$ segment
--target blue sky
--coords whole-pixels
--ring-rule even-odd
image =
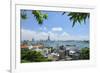
[[[67,16],[68,12],[64,15],[61,14],[64,12],[58,12],[46,11],[42,11],[42,13],[46,13],[48,14],[48,18],[46,21],[45,19],[42,25],[39,25],[34,16],[31,12],[31,10],[28,10],[26,11],[27,15],[27,19],[25,20],[21,19],[21,28],[22,36],[21,34],[22,40],[31,40],[33,38],[37,40],[46,40],[49,34],[49,36],[50,36],[52,40],[88,40],[89,38],[89,25],[90,27],[89,23],[89,19],[86,19],[86,23],[82,22],[81,24],[77,23],[76,24],[73,28],[72,25],[72,21],[69,20],[69,16]]]

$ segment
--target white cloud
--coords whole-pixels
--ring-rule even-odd
[[[33,34],[36,34],[36,32],[30,30],[22,29],[21,30],[21,40],[31,40],[33,38]]]
[[[40,30],[47,30],[47,27],[41,27]]]
[[[62,31],[62,28],[60,27],[55,27],[51,29],[53,30],[51,31]]]
[[[46,40],[48,36],[48,34],[44,32],[37,32],[39,31],[36,32],[31,30],[23,29],[21,31],[22,36],[21,34],[22,41],[23,40],[32,40],[33,37],[35,40],[42,40],[40,39],[45,40]]]
[[[48,37],[49,34],[51,40],[87,40],[90,38],[87,36],[81,36],[75,35],[71,35],[66,32],[64,32],[60,33],[60,34],[56,32],[50,31],[46,33],[47,32],[40,32],[36,31],[38,32],[34,31],[25,29],[22,29],[21,32],[22,33],[21,38],[23,40],[32,40],[33,37],[35,40],[46,40]]]

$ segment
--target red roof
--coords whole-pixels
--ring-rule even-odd
[[[38,45],[33,45],[32,48],[43,48],[44,46],[40,44]],[[21,44],[21,48],[29,48],[27,44]]]
[[[25,45],[21,45],[21,48],[28,48],[28,45],[24,44]]]

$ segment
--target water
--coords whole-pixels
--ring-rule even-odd
[[[89,42],[87,41],[37,41],[40,43],[44,44],[45,47],[52,47],[58,49],[58,47],[64,45],[62,46],[69,47],[71,46],[76,47],[80,49],[86,47],[90,48],[89,47]]]

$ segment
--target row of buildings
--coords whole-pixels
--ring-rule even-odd
[[[33,38],[31,42],[27,41],[25,41],[21,42],[21,49],[29,49],[33,51],[41,52],[41,53],[43,56],[49,58],[47,59],[52,59],[53,61],[62,60],[67,60],[78,59],[79,55],[79,49],[77,47],[69,45],[67,46],[60,45],[59,47],[59,45],[55,48],[49,45],[46,44],[51,42],[49,35],[47,40],[45,40],[45,43],[44,43],[40,41],[36,42]],[[57,45],[56,43],[55,45]]]
[[[51,47],[46,47],[42,44],[29,45],[25,44],[21,44],[21,49],[29,49],[33,51],[41,52],[41,53],[43,56],[49,58],[47,59],[52,59],[53,61],[62,60],[67,60],[78,59],[79,54],[79,50],[75,49],[74,49],[71,47],[65,47],[62,45],[61,47],[60,45],[58,49],[55,49]],[[72,48],[72,49],[71,50],[71,48]]]

